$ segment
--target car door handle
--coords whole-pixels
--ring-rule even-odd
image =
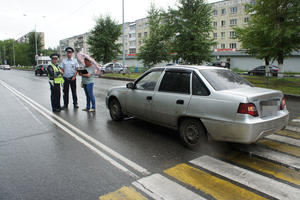
[[[152,96],[147,96],[146,99],[148,100],[152,100]]]
[[[184,104],[184,100],[178,100],[177,99],[176,104]]]

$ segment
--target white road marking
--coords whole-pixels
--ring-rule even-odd
[[[140,179],[132,183],[133,185],[148,195],[152,198],[156,200],[183,200],[181,199],[188,200],[202,200],[206,199],[193,192],[189,190],[175,182],[170,180],[159,174],[153,174],[153,175]]]
[[[266,137],[265,138],[269,139],[283,143],[292,145],[300,147],[300,140],[296,139],[283,136],[277,135],[270,135]]]
[[[242,148],[241,146],[240,150],[248,153],[251,154],[259,156],[269,160],[276,161],[274,162],[280,163],[294,169],[300,170],[300,158],[290,155],[272,150],[257,146],[253,147],[252,145],[252,147],[248,147]]]
[[[84,137],[88,140],[112,155],[137,171],[147,175],[150,174],[146,169],[140,166],[121,155],[88,135],[82,131],[72,125],[58,116],[54,114],[45,108],[28,97],[24,95],[4,82],[0,80],[0,83],[13,93],[19,97],[21,99],[30,105],[39,112],[51,121],[57,125],[72,136],[73,137],[94,151],[99,155],[110,162],[111,164],[132,176],[136,178],[138,178],[138,176],[105,154],[97,149],[81,138],[79,137],[73,132],[57,121],[52,118],[54,118],[60,121],[70,128],[72,129],[78,134]]]
[[[291,131],[298,132],[300,133],[300,128],[295,126],[286,126],[286,129]]]
[[[189,161],[194,164],[210,171],[237,182],[244,185],[269,195],[278,199],[299,199],[300,195],[300,190],[288,185],[274,180],[270,178],[250,171],[228,163],[224,162],[208,156],[202,156],[202,157]]]

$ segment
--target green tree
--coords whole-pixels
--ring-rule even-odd
[[[49,47],[48,49],[44,49],[40,52],[45,56],[49,56],[54,53],[58,53],[57,49]]]
[[[97,19],[95,27],[93,28],[89,37],[88,38],[88,43],[90,46],[89,50],[94,58],[98,61],[102,61],[104,63],[110,62],[112,60],[117,57],[117,55],[121,53],[120,48],[121,44],[117,44],[116,42],[121,34],[121,26],[117,24],[114,20],[112,20],[110,16],[102,17],[102,16]]]
[[[185,64],[200,64],[204,61],[209,61],[211,54],[211,47],[215,44],[214,40],[210,38],[210,34],[212,30],[212,13],[211,6],[207,4],[204,0],[178,0],[178,7],[174,9],[169,8],[167,15],[167,21],[166,25],[168,29],[173,31],[172,46],[172,52],[176,52],[175,56],[177,59],[181,58]]]
[[[29,35],[29,51],[27,53],[28,57],[29,55],[31,65],[35,65],[36,63],[35,59],[36,51],[36,46],[37,46],[38,56],[41,53],[42,49],[41,37],[39,33],[31,32]],[[37,45],[36,45],[35,41],[37,41]],[[35,33],[36,35],[36,40],[35,37]]]
[[[163,25],[164,21],[163,11],[156,8],[155,7],[153,3],[148,13],[148,21],[150,33],[148,38],[144,39],[144,43],[142,47],[140,49],[140,53],[138,53],[138,58],[139,60],[143,60],[144,65],[151,67],[155,65],[164,61],[168,61],[171,59],[170,52],[170,29],[165,29],[167,28]]]
[[[279,78],[283,77],[284,70],[283,65],[284,57],[289,56],[293,50],[300,50],[300,1],[298,0],[256,0],[256,4],[250,7],[249,11],[252,13],[250,21],[252,21],[254,27],[257,27],[257,32],[248,35],[248,37],[258,37],[253,34],[264,31],[263,38],[267,40],[268,45],[267,45],[266,49],[270,57],[274,57],[277,59],[280,70],[278,71],[280,72],[278,76]],[[255,44],[252,45],[258,48],[259,46]]]

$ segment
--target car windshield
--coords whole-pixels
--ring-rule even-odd
[[[219,91],[224,90],[240,88],[245,87],[253,87],[253,85],[245,79],[240,76],[237,74],[229,70],[219,69],[203,69],[198,71],[202,74],[215,90]]]

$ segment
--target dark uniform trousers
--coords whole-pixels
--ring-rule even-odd
[[[76,83],[76,79],[74,80],[71,79],[73,78],[69,78],[63,77],[64,79],[63,90],[64,94],[63,96],[64,102],[64,106],[68,106],[69,102],[69,88],[71,85],[71,89],[73,101],[74,106],[75,105],[77,105],[77,100]]]
[[[51,103],[53,112],[55,110],[59,110],[61,109],[60,100],[61,93],[60,90],[60,84],[54,84],[53,87],[50,83],[51,97]]]

